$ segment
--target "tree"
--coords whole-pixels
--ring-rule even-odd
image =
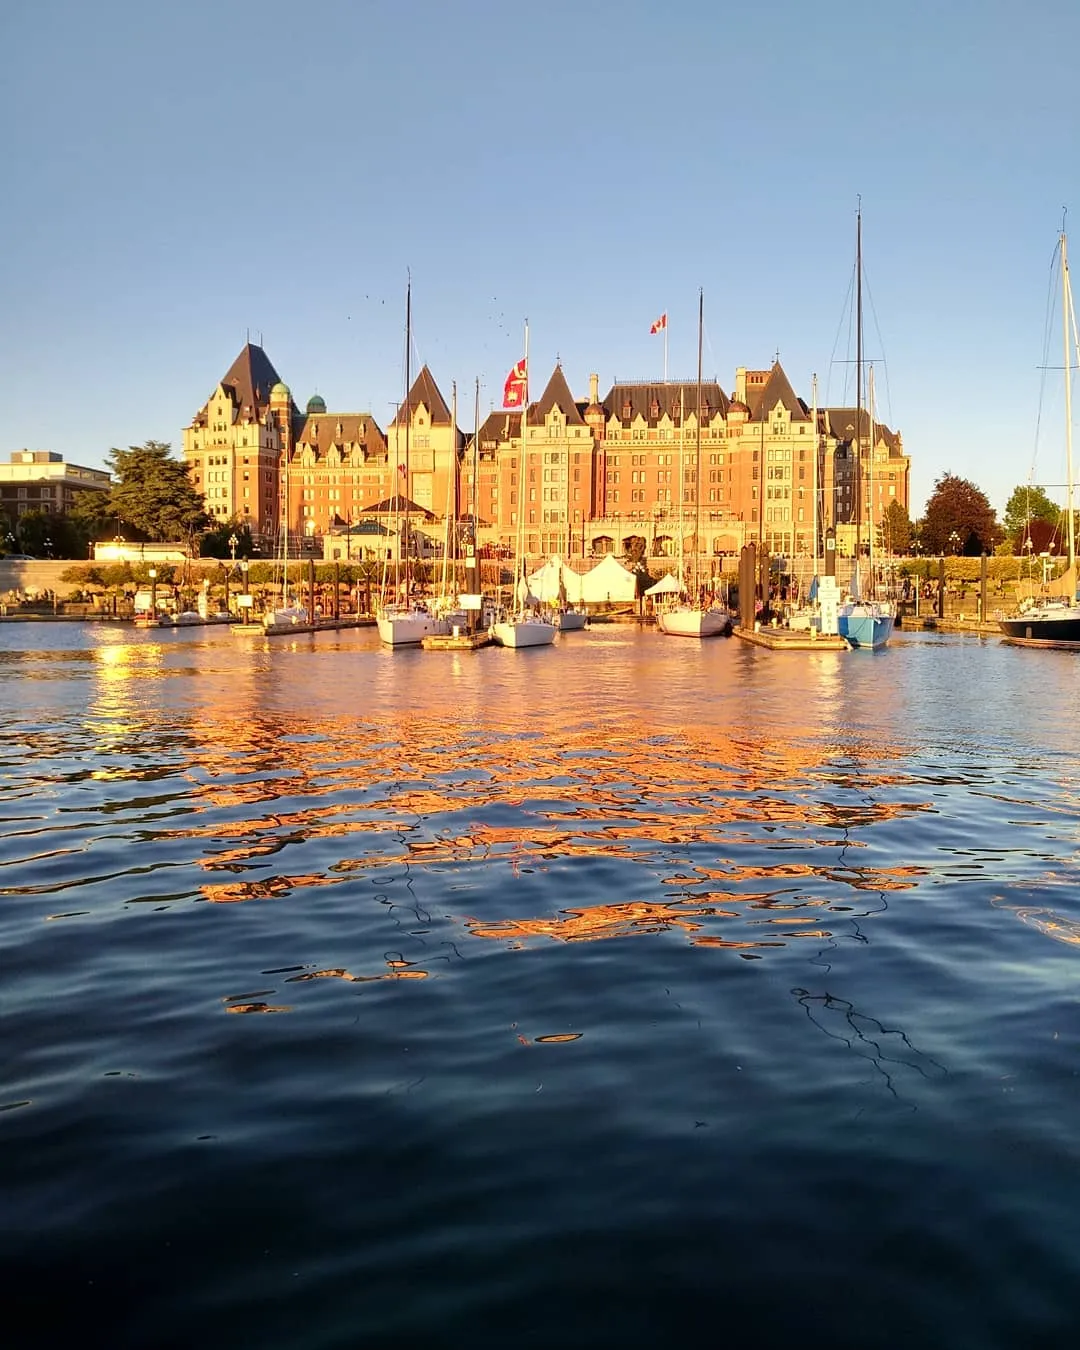
[[[16,531],[20,548],[24,552],[35,557],[44,557],[49,550],[46,545],[46,540],[51,547],[50,517],[38,509],[34,508],[27,511],[18,518]]]
[[[929,554],[962,554],[966,556],[976,556],[983,552],[992,552],[994,545],[1001,536],[995,513],[985,494],[971,481],[946,472],[936,482],[920,524],[920,541],[923,552]]]
[[[886,554],[907,556],[910,552],[912,539],[912,523],[907,510],[899,501],[893,500],[885,511],[881,526],[882,543]]]
[[[200,556],[224,559],[233,557],[230,539],[236,539],[235,554],[237,558],[251,557],[253,552],[253,540],[249,524],[234,517],[231,521],[222,523],[203,534],[200,544]]]
[[[183,539],[193,542],[194,537],[213,523],[206,510],[203,498],[192,485],[185,464],[172,458],[170,444],[149,440],[144,445],[110,450],[107,460],[116,481],[108,494],[109,514],[120,519],[148,540],[162,541]]]
[[[1049,498],[1044,488],[1036,485],[1017,485],[1006,504],[1003,520],[1004,530],[1012,541],[1017,552],[1021,550],[1027,534],[1029,523],[1036,520],[1046,522],[1056,527],[1063,513],[1063,508]]]

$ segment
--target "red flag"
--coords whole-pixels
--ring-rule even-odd
[[[406,472],[405,467],[403,463],[398,463],[398,470],[404,478]]]
[[[504,407],[509,408],[520,407],[524,403],[527,380],[527,360],[521,359],[512,369],[506,378],[504,386]]]
[[[650,327],[650,334],[657,334],[667,328],[667,315],[665,311]]]

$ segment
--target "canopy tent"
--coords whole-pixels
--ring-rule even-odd
[[[645,591],[645,596],[654,597],[667,594],[681,594],[684,590],[682,583],[669,572],[663,578]]]
[[[582,578],[557,556],[552,556],[544,566],[528,574],[524,585],[519,582],[519,601],[525,601],[526,592],[542,603],[551,604],[562,602],[576,604],[582,602]]]
[[[582,600],[587,604],[632,602],[637,596],[637,575],[622,565],[613,555],[609,554],[595,567],[581,578],[582,588]]]

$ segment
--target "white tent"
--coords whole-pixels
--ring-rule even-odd
[[[684,590],[682,583],[669,572],[660,580],[646,590],[644,595],[654,597],[667,594],[681,594]]]
[[[578,574],[557,556],[552,556],[544,566],[528,574],[527,583],[529,593],[542,603],[553,604],[562,599],[572,604],[580,603],[582,598],[582,577]],[[560,581],[564,592],[560,598]],[[524,596],[524,587],[520,594]]]
[[[634,601],[637,595],[637,575],[622,565],[613,555],[609,554],[595,567],[581,578],[582,586],[582,599],[586,604],[613,603],[624,603]]]

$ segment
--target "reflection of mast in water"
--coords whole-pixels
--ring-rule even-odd
[[[907,1068],[925,1079],[947,1076],[948,1072],[943,1065],[915,1047],[905,1032],[899,1028],[887,1027],[877,1019],[856,1009],[853,1003],[828,993],[815,994],[798,986],[790,991],[814,1025],[827,1036],[844,1044],[862,1058],[868,1061],[882,1077],[890,1094],[898,1099],[893,1070]]]

